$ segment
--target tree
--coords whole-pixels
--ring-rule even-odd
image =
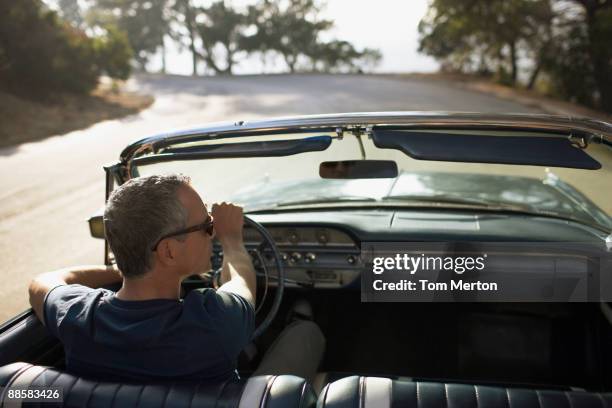
[[[332,27],[333,21],[318,19],[318,8],[313,0],[289,0],[284,2],[278,1],[264,1],[249,10],[250,20],[257,27],[257,32],[243,41],[245,49],[251,52],[255,51],[268,52],[273,50],[281,55],[291,72],[296,72],[299,57],[311,54],[317,49],[320,33]]]
[[[586,25],[586,48],[592,68],[592,73],[594,81],[596,85],[598,95],[596,97],[598,104],[605,110],[612,113],[612,51],[609,46],[612,42],[612,0],[573,0],[583,7],[585,14],[584,22]]]
[[[547,0],[494,0],[490,1],[434,0],[428,13],[419,25],[420,41],[419,50],[440,59],[445,67],[464,72],[497,72],[499,79],[513,85],[517,82],[519,53],[521,48],[529,48],[535,38],[542,35],[541,27],[550,23],[551,17]]]
[[[101,72],[113,78],[122,79],[128,79],[131,72],[131,67],[130,63],[133,53],[126,34],[115,27],[110,26],[107,30],[106,35],[96,38],[95,43],[97,62]]]
[[[552,86],[552,92],[571,100],[612,111],[612,51],[610,47],[612,40],[612,0],[434,0],[428,14],[419,24],[420,40],[419,49],[441,61],[442,67],[464,72],[487,72],[496,71],[501,82],[513,85],[517,82],[520,63],[531,66],[526,86],[533,89],[540,74],[544,73]]]
[[[90,37],[83,31],[60,19],[56,13],[47,9],[40,0],[21,0],[17,2],[0,2],[0,76],[3,80],[2,84],[10,91],[25,96],[40,98],[63,92],[88,93],[97,85],[99,75],[103,71],[112,76],[126,77],[129,72],[129,49],[125,44],[121,46],[121,39],[114,37]],[[100,53],[107,50],[112,54],[113,60]],[[116,51],[122,49],[121,53]]]
[[[117,27],[126,33],[131,47],[134,53],[134,58],[141,69],[145,70],[150,58],[160,49],[164,50],[164,38],[170,31],[170,20],[168,16],[169,0],[96,0],[94,8],[98,10],[97,17],[108,24],[109,20],[114,19]]]
[[[367,48],[362,51],[358,51],[352,44],[346,41],[336,40],[318,44],[309,51],[307,55],[311,59],[313,71],[321,70],[325,72],[361,72],[371,69],[379,63],[382,56],[379,51]]]
[[[208,8],[201,8],[204,17],[201,21],[196,23],[196,29],[201,39],[203,51],[201,55],[207,65],[211,68],[218,74],[232,74],[233,67],[236,62],[235,55],[241,51],[243,32],[247,25],[248,21],[248,15],[237,11],[227,6],[223,0],[211,4]],[[219,51],[221,51],[222,57],[218,56]]]
[[[81,13],[81,8],[77,0],[59,0],[58,5],[60,9],[60,14],[62,18],[72,24],[78,28],[82,28],[84,21],[83,17]]]
[[[196,23],[196,18],[198,13],[198,9],[192,2],[192,0],[176,0],[172,7],[173,13],[173,20],[179,23],[179,24],[186,32],[186,34],[179,32],[175,34],[171,33],[174,39],[180,42],[182,38],[187,37],[188,41],[188,47],[192,56],[192,75],[196,76],[198,72],[198,52],[196,48],[196,39],[198,35]]]

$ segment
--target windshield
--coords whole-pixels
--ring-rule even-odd
[[[230,201],[243,205],[246,211],[265,210],[313,206],[402,206],[468,208],[518,211],[563,217],[598,227],[607,232],[612,231],[612,212],[611,181],[612,155],[609,148],[592,143],[587,148],[588,154],[603,165],[601,170],[589,170],[523,165],[509,165],[415,160],[398,150],[377,148],[369,137],[361,136],[363,152],[357,136],[350,134],[338,139],[333,133],[316,133],[334,138],[326,150],[276,157],[209,158],[204,160],[172,161],[134,166],[135,173],[142,176],[154,174],[181,173],[191,176],[193,185],[207,203]],[[395,178],[342,180],[322,179],[319,175],[319,163],[326,161],[360,160],[364,154],[367,159],[392,160],[398,164],[399,175]],[[230,143],[266,140],[266,136],[233,138]],[[303,135],[274,135],[269,140],[303,138]],[[213,143],[219,145],[219,140],[180,145],[191,148]]]

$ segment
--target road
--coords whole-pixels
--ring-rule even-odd
[[[447,86],[432,81],[386,78],[376,76],[280,75],[262,76],[193,78],[170,76],[142,76],[133,80],[132,87],[155,96],[155,103],[147,110],[127,118],[102,122],[87,129],[47,139],[43,141],[0,150],[0,171],[3,189],[0,193],[0,277],[2,284],[0,291],[0,323],[27,307],[27,283],[35,274],[71,265],[100,263],[102,259],[102,241],[90,239],[86,219],[103,204],[103,165],[115,161],[123,147],[131,141],[166,130],[204,124],[208,122],[244,120],[273,116],[360,111],[409,110],[432,110],[539,113],[536,109],[482,94]]]

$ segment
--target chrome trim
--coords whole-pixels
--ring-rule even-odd
[[[212,139],[221,134],[231,135],[237,137],[265,133],[298,132],[325,130],[339,134],[341,130],[349,130],[356,127],[388,126],[443,127],[447,126],[473,128],[519,128],[527,130],[564,132],[570,134],[585,133],[591,138],[597,138],[612,144],[612,124],[599,120],[538,114],[495,114],[440,112],[414,112],[385,112],[351,113],[289,117],[249,122],[240,121],[212,124],[208,126],[169,132],[145,138],[128,145],[120,154],[120,161],[129,168],[129,163],[132,158],[145,152],[155,153],[159,144],[193,141],[200,139]]]

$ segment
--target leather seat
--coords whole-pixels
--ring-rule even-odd
[[[415,382],[376,377],[351,376],[326,385],[319,397],[317,408],[389,408],[393,407],[412,408],[474,408],[481,407],[526,408],[581,408],[586,407],[601,408],[612,407],[612,393],[591,393],[579,391],[559,391],[526,389],[460,384],[450,384],[427,382]]]
[[[247,407],[302,407],[307,408],[314,407],[316,398],[309,384],[304,379],[289,375],[253,377],[236,382],[188,384],[132,384],[113,382],[101,382],[74,376],[56,369],[23,363],[13,363],[0,368],[0,387],[6,387],[4,392],[0,397],[0,406],[11,406],[11,402],[7,398],[7,392],[10,388],[41,387],[60,387],[63,391],[63,406],[68,407],[234,407],[240,408]],[[53,406],[48,403],[42,403],[41,407]],[[28,402],[28,406],[35,405]]]

